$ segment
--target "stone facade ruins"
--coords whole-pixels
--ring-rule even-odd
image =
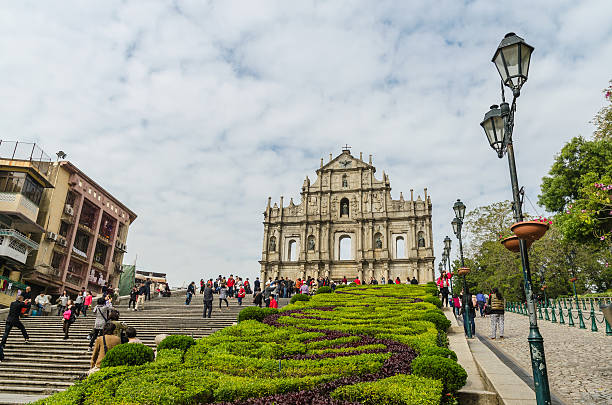
[[[367,282],[373,277],[379,280],[399,277],[404,284],[408,277],[416,277],[420,284],[434,280],[434,262],[431,214],[433,206],[425,188],[423,199],[419,195],[415,200],[411,189],[409,200],[405,200],[401,192],[399,200],[392,200],[389,178],[383,171],[381,181],[375,177],[376,168],[372,166],[371,157],[368,163],[351,155],[349,149],[344,149],[341,154],[324,165],[322,160],[314,184],[306,177],[302,187],[300,203],[296,205],[291,198],[288,206],[284,206],[283,198],[272,206],[270,197],[264,215],[264,234],[261,264],[261,279],[265,280],[283,277],[293,279],[309,277],[328,277],[339,282],[345,275],[349,279],[358,278]]]

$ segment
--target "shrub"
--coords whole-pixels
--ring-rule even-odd
[[[436,307],[441,308],[442,308],[442,301],[436,296],[427,296],[423,298],[423,301],[426,302],[436,305]]]
[[[163,349],[158,351],[155,361],[155,363],[159,364],[168,365],[174,365],[181,364],[183,361],[184,352],[180,349]]]
[[[322,286],[316,290],[316,294],[332,293],[331,287],[327,286]]]
[[[356,402],[366,405],[392,404],[396,405],[436,405],[440,404],[442,396],[442,383],[433,379],[426,378],[410,375],[398,374],[398,375],[373,382],[367,382],[344,386],[337,389],[331,394],[332,397],[341,400],[352,402]]]
[[[185,352],[193,345],[195,344],[195,340],[191,336],[183,335],[171,335],[162,340],[157,347],[158,350],[171,349],[179,349]]]
[[[447,348],[440,347],[436,346],[428,346],[423,348],[422,348],[419,354],[422,355],[435,355],[443,357],[452,359],[457,361],[457,356],[455,352]]]
[[[274,308],[262,308],[255,306],[251,307],[247,307],[240,311],[238,318],[238,322],[242,322],[248,320],[255,320],[261,322],[269,315],[275,314],[279,311]]]
[[[309,301],[311,297],[305,294],[296,294],[290,299],[290,303],[293,304],[298,301]]]
[[[436,286],[432,286],[426,285],[424,288],[426,292],[427,293],[432,295],[433,296],[437,297],[439,293],[438,290],[438,289]]]
[[[439,331],[446,331],[450,327],[451,323],[446,317],[445,315],[439,312],[434,312],[433,311],[424,313],[420,319],[431,322],[436,326]]]
[[[155,357],[153,350],[149,347],[138,343],[127,343],[118,345],[109,350],[104,357],[101,363],[101,368],[127,365],[131,366],[140,365],[153,361]]]
[[[465,385],[467,378],[467,372],[454,360],[436,355],[420,355],[412,363],[412,370],[414,375],[441,380],[444,386],[445,392],[455,392]]]
[[[335,290],[341,289],[343,288],[347,288],[348,286],[349,285],[341,284],[337,284],[335,288]]]

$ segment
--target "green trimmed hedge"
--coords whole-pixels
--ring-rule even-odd
[[[308,301],[310,300],[310,296],[305,294],[295,294],[290,300],[290,304],[293,304],[297,302],[298,301]]]
[[[126,343],[115,346],[108,351],[102,360],[100,368],[123,366],[133,366],[140,365],[151,362],[156,358],[154,352],[151,348],[140,343]]]
[[[419,376],[430,378],[440,379],[444,385],[444,391],[451,393],[455,392],[465,385],[467,378],[467,373],[455,360],[435,355],[420,355],[412,363],[413,374]]]
[[[442,383],[437,380],[410,375],[398,374],[398,375],[373,382],[360,383],[341,387],[335,390],[331,395],[334,398],[341,400],[360,403],[366,405],[381,405],[385,404],[400,405],[439,405],[442,394]]]
[[[323,287],[319,287],[316,291],[316,295],[317,294],[331,293],[332,291],[331,287],[327,286],[321,286]]]
[[[435,305],[438,308],[442,308],[442,301],[436,296],[427,296],[423,298],[424,301]]]
[[[241,310],[238,316],[238,322],[242,322],[248,320],[255,320],[261,322],[269,315],[278,313],[278,310],[274,308],[261,308],[257,306],[253,306],[251,307],[247,307]]]
[[[424,286],[400,285],[363,286],[343,287],[337,294],[297,295],[297,301],[281,309],[274,326],[258,321],[276,310],[253,308],[243,314],[257,314],[251,318],[243,315],[239,324],[222,329],[194,343],[189,336],[170,336],[159,345],[157,360],[137,366],[106,367],[63,392],[39,401],[37,405],[46,404],[122,404],[186,404],[243,401],[249,398],[264,398],[271,395],[316,390],[319,384],[341,378],[377,373],[391,354],[388,344],[364,339],[364,335],[379,339],[391,340],[409,345],[419,354],[412,364],[413,375],[394,377],[339,389],[334,394],[338,398],[366,403],[395,404],[413,403],[428,404],[441,402],[443,391],[453,392],[464,383],[465,371],[455,362],[456,354],[447,348],[448,342],[445,331],[449,323],[433,302],[413,302],[427,299],[428,294]],[[362,353],[370,349],[376,353]],[[326,337],[324,332],[335,332]]]
[[[171,349],[177,349],[181,350],[185,352],[192,346],[196,344],[195,340],[191,336],[183,335],[170,335],[160,342],[157,348],[158,350]]]

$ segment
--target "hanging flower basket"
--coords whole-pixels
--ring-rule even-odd
[[[512,225],[510,229],[520,239],[533,242],[541,238],[546,232],[549,228],[551,222],[545,218],[543,219],[519,222]]]
[[[517,254],[520,250],[519,242],[519,238],[515,235],[508,237],[501,240],[502,245],[507,249]],[[525,240],[528,248],[532,245],[532,240]]]
[[[462,267],[458,269],[458,274],[459,276],[463,276],[468,274],[470,273],[470,269],[467,267]]]

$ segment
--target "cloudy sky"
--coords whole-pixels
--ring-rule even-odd
[[[71,160],[139,215],[129,234],[126,262],[132,263],[138,254],[138,267],[169,273],[173,285],[226,272],[252,277],[258,275],[263,232],[262,219],[267,197],[298,200],[304,176],[314,179],[321,157],[339,153],[346,142],[353,147],[353,154],[373,154],[374,166],[390,174],[393,198],[428,187],[434,207],[435,254],[439,257],[444,236],[451,233],[452,203],[458,197],[470,208],[510,198],[507,162],[498,159],[488,145],[479,124],[489,105],[500,101],[499,76],[490,58],[504,34],[513,30],[535,48],[528,81],[519,100],[515,136],[519,179],[531,201],[536,202],[540,181],[552,163],[553,156],[571,136],[592,134],[591,119],[604,103],[601,91],[612,77],[612,1],[514,1],[511,7],[488,1],[277,1],[202,1],[6,2],[0,10],[0,138],[39,142],[49,155],[63,149]]]

